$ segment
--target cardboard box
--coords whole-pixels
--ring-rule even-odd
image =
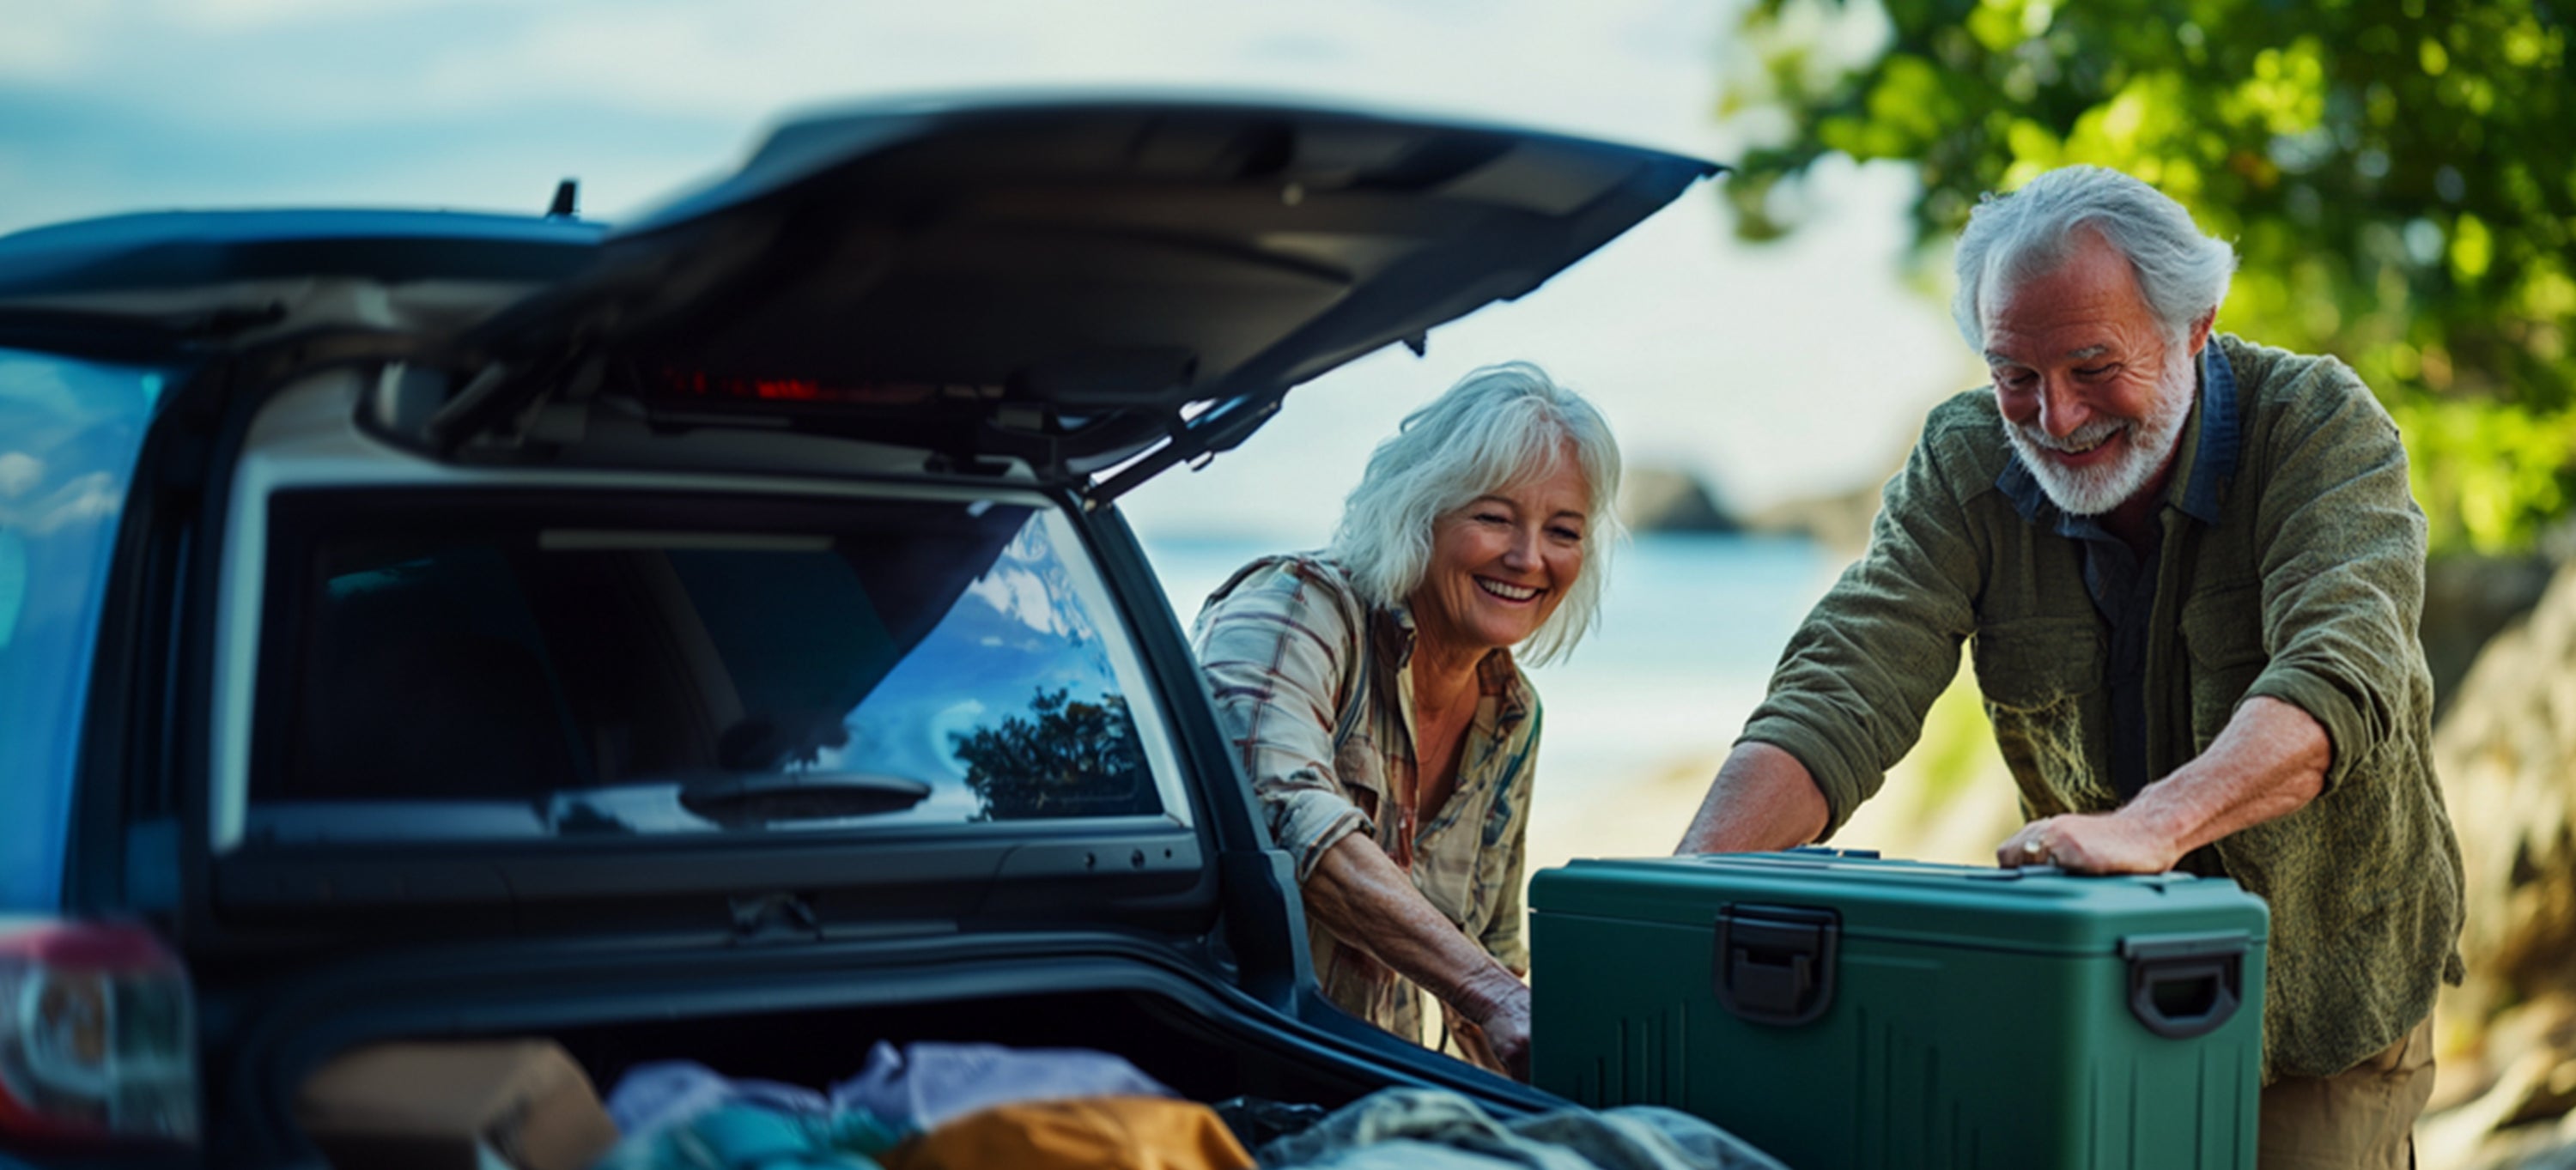
[[[477,1170],[485,1150],[520,1170],[586,1170],[620,1138],[585,1072],[560,1046],[546,1039],[382,1044],[345,1053],[311,1076],[300,1091],[295,1111],[307,1135],[339,1170]]]

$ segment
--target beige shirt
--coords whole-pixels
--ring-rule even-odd
[[[1455,792],[1427,823],[1412,824],[1410,797],[1416,790],[1410,672],[1415,627],[1404,607],[1370,607],[1338,566],[1318,555],[1255,561],[1210,597],[1193,637],[1221,718],[1262,807],[1274,841],[1294,857],[1297,880],[1306,881],[1325,850],[1350,833],[1365,833],[1406,871],[1425,898],[1465,934],[1515,973],[1528,970],[1523,903],[1525,841],[1541,719],[1535,693],[1504,649],[1480,662],[1480,699],[1460,755]],[[1409,1040],[1422,1043],[1420,994],[1411,982],[1310,921],[1308,945],[1325,995],[1346,1010]],[[1336,748],[1336,734],[1347,718],[1351,728]]]

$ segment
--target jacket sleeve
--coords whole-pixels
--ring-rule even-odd
[[[1235,754],[1260,803],[1274,841],[1292,855],[1298,881],[1307,880],[1325,850],[1351,832],[1375,833],[1373,824],[1352,800],[1338,771],[1333,741],[1347,682],[1360,666],[1359,636],[1334,588],[1291,561],[1251,574],[1208,605],[1197,621],[1194,636],[1199,662]]]
[[[2298,405],[2276,425],[2267,441],[2271,470],[2256,508],[2265,666],[2246,692],[2290,703],[2314,717],[2328,733],[2332,755],[2324,783],[2328,791],[2396,734],[2412,711],[2411,671],[2399,666],[2421,659],[2415,637],[2422,605],[2427,526],[2409,491],[2406,456],[2394,423],[2349,368],[2331,362],[2313,385],[2292,397]]]
[[[1953,428],[1940,426],[1938,413],[1901,471],[1886,485],[1868,549],[1816,605],[1792,637],[1770,681],[1768,696],[1750,717],[1738,742],[1765,742],[1789,752],[1807,768],[1830,808],[1825,836],[1836,831],[1918,739],[1926,710],[1957,674],[1960,642],[1974,629],[1974,605],[1983,559],[1959,492],[1951,485],[1941,456]]]

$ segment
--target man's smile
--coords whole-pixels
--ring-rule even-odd
[[[2110,438],[2105,437],[2080,448],[2051,448],[2046,451],[2051,461],[2070,469],[2089,468],[2117,457],[2110,450],[2111,445]]]
[[[2053,437],[2035,427],[2024,425],[2023,431],[2033,444],[2049,453],[2061,462],[2079,464],[2090,461],[2085,457],[2096,454],[2114,438],[2129,433],[2134,425],[2123,421],[2104,420],[2083,427],[2062,439]]]

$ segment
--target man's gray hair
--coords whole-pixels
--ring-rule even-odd
[[[1357,487],[1349,495],[1328,551],[1370,600],[1381,605],[1402,604],[1424,579],[1431,558],[1434,524],[1441,516],[1501,487],[1555,474],[1569,447],[1589,494],[1582,569],[1553,614],[1521,648],[1526,662],[1544,664],[1571,650],[1596,621],[1611,549],[1622,534],[1614,507],[1621,475],[1620,454],[1606,422],[1594,407],[1529,362],[1512,362],[1476,369],[1426,406],[1405,417],[1397,433],[1377,446]]]
[[[2169,341],[2185,337],[2195,321],[2214,312],[2225,297],[2238,259],[2229,243],[2202,234],[2183,205],[2136,178],[2106,168],[2078,165],[2046,171],[2010,194],[1988,194],[1973,211],[1957,245],[1958,288],[1953,305],[1954,320],[1971,348],[1981,353],[1986,349],[1981,309],[2006,299],[2021,281],[2048,273],[2069,256],[2080,228],[2095,231],[2129,260],[2141,292]]]

